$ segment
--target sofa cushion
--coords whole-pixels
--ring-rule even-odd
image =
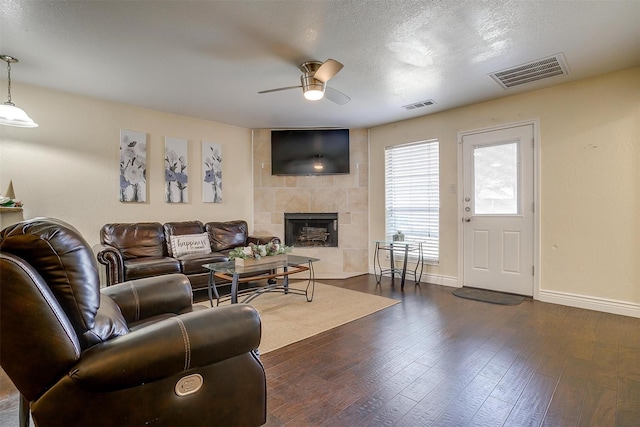
[[[147,223],[117,223],[107,224],[102,227],[100,234],[102,244],[109,245],[115,247],[121,252],[124,260],[140,257],[161,257],[165,255],[164,248],[164,234],[162,224],[155,222]]]
[[[168,222],[163,225],[165,240],[167,243],[167,252],[169,256],[176,256],[172,251],[170,237],[176,235],[181,235],[200,234],[206,231],[202,222],[197,220],[191,220],[193,221],[188,221]]]
[[[240,220],[235,221],[221,222],[210,222],[206,223],[205,228],[210,238],[212,250],[215,252],[231,249],[244,246],[248,237],[248,227],[246,221]]]
[[[179,259],[183,273],[188,275],[208,272],[208,270],[203,267],[204,264],[220,262],[224,262],[229,259],[224,254],[215,252],[214,253],[204,254],[192,254],[184,255]]]
[[[125,280],[154,276],[164,274],[181,273],[179,260],[171,257],[141,257],[139,258],[125,260],[124,263],[126,275]]]
[[[190,254],[207,254],[211,253],[211,248],[208,233],[201,233],[199,234],[171,235],[170,238],[170,244],[172,256],[178,258]]]

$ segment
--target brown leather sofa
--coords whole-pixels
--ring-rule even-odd
[[[264,369],[256,352],[261,336],[260,317],[251,306],[240,304],[231,306],[196,310],[192,303],[193,294],[187,278],[181,274],[171,274],[125,282],[100,290],[97,266],[91,247],[73,227],[59,220],[39,218],[10,226],[0,232],[0,359],[2,367],[21,394],[20,426],[29,426],[29,407],[36,426],[139,426],[151,424],[155,426],[257,426],[266,422],[266,382]]]
[[[156,222],[130,223],[113,223],[104,225],[100,232],[101,245],[96,249],[98,261],[106,266],[106,285],[108,286],[128,280],[174,273],[182,273],[187,276],[194,290],[205,288],[208,280],[208,272],[202,265],[208,263],[227,261],[229,251],[237,247],[246,246],[250,243],[263,244],[273,241],[281,242],[279,238],[272,236],[248,236],[248,227],[246,221],[241,220],[222,222],[209,222],[205,224],[197,220],[192,221],[170,222],[163,224]],[[194,253],[182,255],[175,254],[171,244],[172,236],[198,235],[207,233],[210,246],[210,253]]]

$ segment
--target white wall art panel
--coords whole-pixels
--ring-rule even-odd
[[[120,135],[120,187],[119,200],[122,202],[146,202],[147,189],[146,182],[147,143],[146,139],[147,133],[128,130],[121,130]]]
[[[210,203],[222,203],[222,148],[220,144],[202,141],[202,172],[203,176],[202,191],[202,201]]]
[[[188,170],[187,166],[188,152],[188,145],[186,139],[169,137],[165,137],[165,156],[164,160],[165,174],[165,201],[168,203],[188,203],[188,191],[187,187],[188,181]]]

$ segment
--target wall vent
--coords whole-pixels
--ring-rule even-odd
[[[489,74],[503,89],[505,89],[560,75],[568,75],[568,69],[562,53],[552,56],[534,61],[497,72]]]
[[[411,104],[406,105],[402,106],[407,110],[412,110],[432,105],[436,104],[435,103],[435,101],[431,100],[427,100]]]

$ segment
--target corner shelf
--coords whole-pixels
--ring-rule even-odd
[[[24,208],[20,207],[0,207],[0,213],[18,212],[22,212]]]

